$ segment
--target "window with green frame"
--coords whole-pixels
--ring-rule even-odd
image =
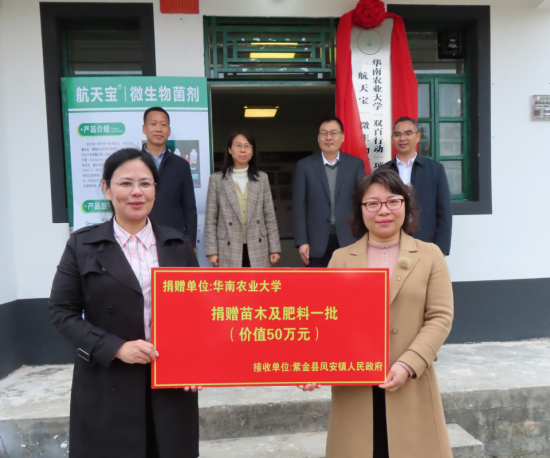
[[[64,24],[62,33],[63,53],[63,76],[114,76],[131,75],[139,76],[143,74],[142,67],[142,47],[139,22],[129,23],[108,24],[92,21],[86,22]]]
[[[337,22],[336,18],[250,18],[204,16],[205,74],[210,79],[299,80],[333,80],[335,76],[335,42]]]
[[[419,95],[419,127],[422,134],[419,151],[422,156],[429,157],[442,163],[445,168],[451,191],[454,200],[467,200],[470,195],[470,182],[468,173],[470,152],[469,147],[469,121],[467,83],[465,75],[417,75]]]
[[[452,195],[453,201],[463,201],[471,199],[470,153],[471,149],[470,140],[469,81],[467,61],[463,56],[441,56],[442,41],[446,37],[434,32],[409,32],[408,35],[412,58],[418,83],[419,110],[418,114],[419,126],[422,135],[419,147],[419,154],[441,162],[445,169]]]

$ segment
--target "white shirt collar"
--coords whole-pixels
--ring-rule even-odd
[[[152,238],[151,236],[152,230],[152,226],[149,219],[148,217],[144,228],[139,232],[135,234],[135,238],[143,244],[146,249],[149,249],[151,245],[154,240],[154,233]],[[114,229],[115,237],[118,241],[121,246],[124,248],[132,236],[132,235],[120,226],[116,220],[116,215],[114,218]]]
[[[334,165],[339,162],[340,151],[339,150],[336,158],[332,164],[328,162],[323,153],[322,154],[323,161],[323,165]]]
[[[396,156],[396,161],[398,166],[401,165],[408,166],[412,166],[416,160],[417,154],[414,157],[407,162],[404,162],[400,160],[398,156]]]

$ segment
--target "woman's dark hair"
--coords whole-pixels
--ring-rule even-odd
[[[231,133],[227,142],[227,147],[224,154],[224,162],[222,168],[223,177],[225,177],[228,171],[230,172],[233,170],[234,162],[229,150],[233,145],[234,139],[239,135],[244,136],[252,147],[253,154],[248,165],[248,170],[247,172],[249,181],[258,181],[259,173],[259,160],[255,140],[247,131],[239,130]]]
[[[412,189],[404,184],[397,173],[392,170],[386,169],[379,169],[372,174],[365,177],[358,186],[355,192],[353,202],[353,215],[350,223],[353,236],[358,239],[362,237],[368,230],[365,225],[362,210],[362,203],[365,193],[372,184],[379,184],[383,186],[392,193],[398,195],[403,196],[405,208],[405,216],[402,228],[407,235],[411,235],[417,231],[418,227],[418,217],[419,215],[417,203],[412,194]]]
[[[155,163],[151,155],[144,151],[133,148],[125,148],[117,151],[107,158],[104,164],[103,171],[103,175],[102,179],[106,182],[108,188],[110,188],[111,180],[114,173],[121,165],[130,160],[139,159],[149,168],[153,176],[154,182],[158,184],[159,178],[159,174]],[[112,203],[110,203],[113,214],[115,213]]]

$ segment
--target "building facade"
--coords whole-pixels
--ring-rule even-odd
[[[452,252],[448,260],[454,285],[456,320],[449,342],[504,340],[550,337],[550,308],[546,305],[550,294],[550,265],[545,257],[550,253],[546,239],[550,218],[546,203],[547,185],[546,157],[550,138],[550,122],[531,120],[532,95],[550,95],[550,0],[469,0],[393,1],[387,9],[403,16],[407,30],[436,34],[462,32],[467,55],[462,99],[468,104],[468,116],[460,119],[468,126],[462,141],[468,143],[468,161],[458,178],[462,186],[455,193]],[[91,28],[109,17],[113,23],[124,24],[139,35],[138,64],[129,60],[126,74],[166,76],[209,76],[213,87],[220,78],[207,74],[209,47],[207,25],[212,17],[258,20],[268,18],[274,24],[292,19],[337,18],[355,7],[356,1],[302,0],[200,0],[200,15],[161,14],[159,0],[127,2],[40,2],[36,0],[0,0],[0,125],[2,176],[0,183],[0,202],[3,214],[0,235],[0,346],[6,349],[0,357],[0,378],[21,365],[72,361],[73,352],[49,325],[47,302],[55,269],[69,235],[66,209],[58,77],[68,75],[66,63],[78,64],[63,53],[67,30],[62,24],[89,22]],[[432,72],[419,73],[419,84],[444,84],[447,80],[435,80]],[[430,114],[421,119],[433,129],[438,127]],[[442,154],[438,147],[429,146],[435,154]],[[437,104],[437,94],[428,99]],[[292,242],[284,246],[292,251]]]

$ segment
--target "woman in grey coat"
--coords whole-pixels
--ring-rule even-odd
[[[206,254],[211,264],[216,267],[250,267],[259,268],[273,266],[280,258],[280,240],[273,202],[267,174],[258,170],[258,159],[255,142],[251,135],[243,131],[232,133],[228,140],[222,171],[214,173],[210,178],[207,199],[205,228]]]

